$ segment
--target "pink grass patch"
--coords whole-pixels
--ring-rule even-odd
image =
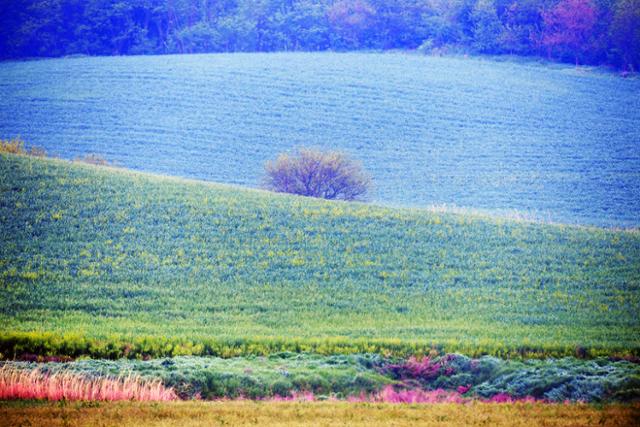
[[[396,390],[392,385],[388,385],[379,392],[372,394],[366,394],[363,392],[358,395],[354,395],[346,397],[346,402],[359,403],[376,402],[380,403],[409,404],[439,404],[446,403],[467,404],[475,401],[487,403],[514,403],[518,402],[531,403],[544,403],[544,400],[538,400],[532,397],[516,398],[506,393],[501,393],[487,399],[483,399],[475,397],[466,397],[462,396],[461,389],[466,393],[470,388],[470,386],[460,386],[457,391],[451,391],[440,389],[432,390],[412,389]],[[312,392],[295,392],[289,396],[276,396],[264,400],[277,402],[284,401],[316,401],[317,399]]]
[[[173,389],[164,387],[159,380],[148,381],[132,375],[119,378],[97,378],[91,379],[75,373],[45,373],[38,369],[32,370],[21,370],[5,366],[0,369],[0,399],[25,399],[62,400],[95,400],[108,401],[125,400],[148,401],[166,401],[178,399]]]
[[[457,388],[457,392],[461,394],[463,394],[467,392],[471,387],[471,385],[467,385],[465,386],[460,386]]]
[[[443,358],[439,360],[434,360],[426,356],[420,359],[412,357],[403,363],[395,365],[390,365],[389,369],[401,378],[411,378],[432,379],[437,377],[442,374],[446,375],[450,375],[454,372],[450,367],[446,367],[447,359]]]
[[[463,403],[467,400],[461,396],[460,393],[452,391],[447,391],[440,389],[428,391],[419,389],[395,391],[392,386],[387,386],[378,394],[373,396],[373,400],[389,403]]]
[[[284,396],[276,395],[269,400],[273,401],[316,401],[315,395],[311,392],[306,392],[294,392],[288,396]]]
[[[505,393],[498,393],[490,398],[489,401],[495,403],[509,403],[513,402],[513,399],[509,394]]]

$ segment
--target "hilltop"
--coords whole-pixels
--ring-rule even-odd
[[[283,350],[311,350],[323,353],[386,352],[406,354],[434,349],[472,354],[519,355],[625,355],[639,353],[640,234],[635,232],[556,225],[410,209],[393,209],[358,203],[331,202],[51,159],[0,154],[0,349],[7,357],[23,352],[104,357],[192,354],[262,354]]]

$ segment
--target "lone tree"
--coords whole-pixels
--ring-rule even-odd
[[[268,161],[265,166],[266,172],[265,184],[267,188],[273,191],[327,199],[355,200],[365,195],[370,186],[370,178],[363,170],[360,164],[352,160],[345,154],[341,152],[324,152],[306,148],[301,148],[295,157],[283,153],[274,161]]]

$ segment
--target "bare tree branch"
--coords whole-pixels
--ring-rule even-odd
[[[370,187],[370,178],[363,170],[360,164],[352,160],[345,154],[341,152],[323,152],[302,147],[294,158],[282,153],[275,161],[268,161],[265,166],[266,173],[265,180],[265,187],[273,191],[282,192],[328,199],[354,200],[364,196]]]

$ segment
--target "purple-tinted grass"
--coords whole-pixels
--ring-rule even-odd
[[[516,398],[506,393],[501,393],[487,399],[483,399],[474,397],[466,397],[457,391],[450,391],[441,389],[431,390],[412,389],[404,390],[395,390],[393,386],[389,385],[378,392],[373,394],[368,394],[362,393],[357,396],[350,396],[345,399],[349,402],[364,402],[426,404],[454,403],[463,404],[470,403],[475,401],[487,403],[514,403],[519,402],[536,403],[544,403],[548,401],[533,398],[529,396],[522,398]],[[266,399],[268,401],[315,401],[320,400],[311,392],[295,392],[288,396],[276,396]],[[467,391],[469,387],[459,387]],[[334,397],[329,400],[337,400]]]

